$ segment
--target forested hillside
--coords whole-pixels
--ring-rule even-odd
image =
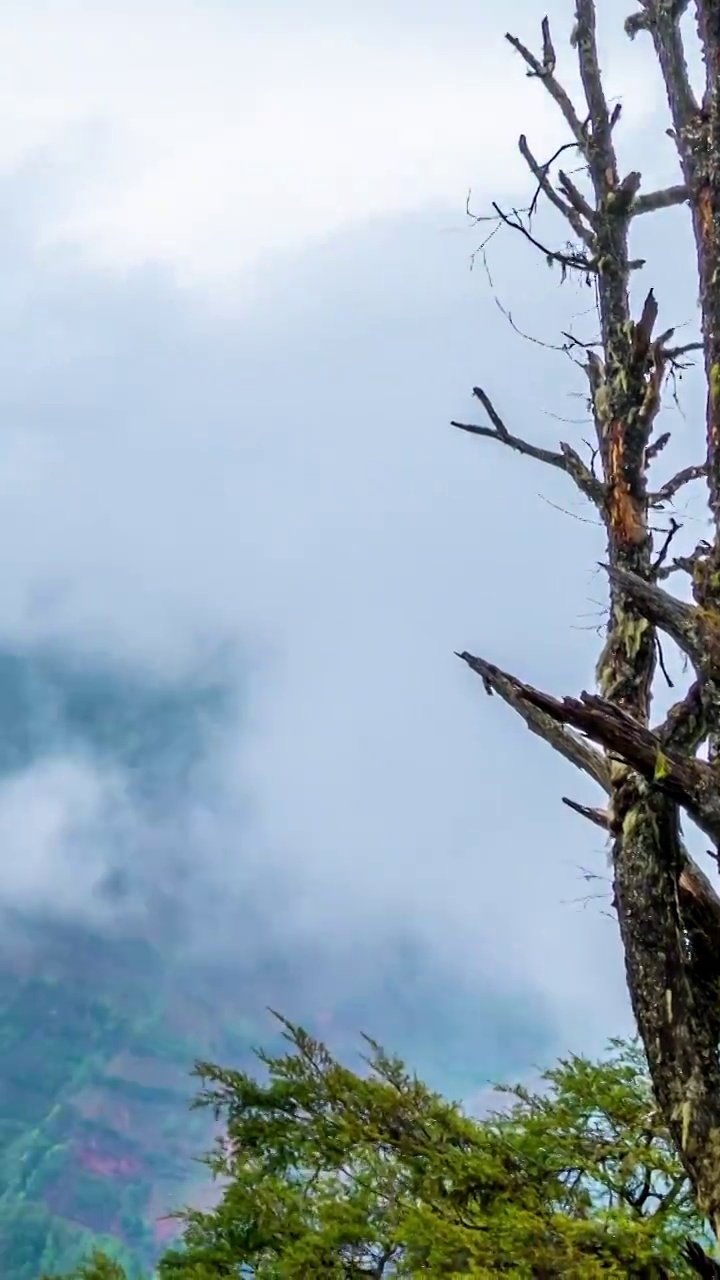
[[[199,1180],[193,1159],[208,1141],[207,1123],[187,1109],[193,1058],[216,1044],[236,1059],[249,1034],[246,1026],[234,1037],[231,1017],[209,980],[177,971],[178,937],[183,917],[170,892],[147,899],[144,919],[136,906],[147,893],[147,848],[127,849],[123,826],[88,822],[65,833],[30,789],[34,772],[79,760],[112,770],[122,781],[125,808],[132,804],[156,842],[163,838],[181,790],[192,794],[193,771],[203,754],[204,734],[220,715],[221,691],[209,681],[181,693],[170,684],[155,686],[100,663],[71,661],[62,652],[0,652],[0,785],[23,787],[24,832],[4,831],[7,856],[3,879],[3,939],[0,948],[0,1274],[4,1280],[32,1280],[44,1269],[72,1265],[91,1239],[120,1241],[129,1272],[153,1259],[171,1224],[156,1221]],[[68,834],[73,843],[65,878],[79,898],[74,916],[65,909],[60,840]],[[50,838],[55,840],[43,892],[42,865]],[[85,864],[102,871],[96,885],[83,882]]]
[[[171,1232],[172,1224],[157,1220],[191,1192],[197,1193],[198,1172],[192,1161],[209,1142],[208,1118],[188,1111],[190,1064],[205,1046],[222,1044],[235,1061],[242,1042],[211,1030],[218,1013],[207,996],[183,983],[170,989],[159,953],[140,941],[114,942],[77,929],[48,928],[44,940],[28,938],[25,956],[18,952],[12,965],[6,957],[0,975],[0,1273],[8,1280],[33,1280],[44,1269],[73,1265],[92,1237],[112,1237],[126,1245],[121,1254],[133,1274],[133,1261],[147,1266]]]

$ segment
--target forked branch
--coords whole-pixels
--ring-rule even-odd
[[[581,121],[569,96],[554,74],[554,60],[548,63],[535,57],[527,47],[516,37],[506,32],[506,40],[520,55],[529,69],[527,75],[538,77],[560,109],[582,155],[588,159],[588,136],[586,127]],[[543,32],[545,38],[545,31],[549,34],[549,25]]]
[[[657,508],[672,500],[683,487],[692,482],[707,477],[707,464],[695,464],[682,469],[662,486],[659,490],[649,495],[648,500],[649,506]]]
[[[590,256],[569,246],[566,250],[551,249],[540,241],[523,222],[513,209],[513,217],[501,209],[497,202],[493,202],[492,206],[501,222],[524,237],[535,249],[542,253],[549,265],[558,264],[563,272],[563,279],[566,271],[577,271],[588,277],[598,272],[597,257],[592,254]],[[635,266],[644,264],[639,261]]]
[[[538,183],[538,188],[565,219],[575,233],[594,253],[595,249],[595,237],[591,228],[587,226],[577,205],[582,199],[579,192],[570,186],[566,177],[566,190],[572,190],[574,199],[570,203],[559,195],[549,177],[549,164],[541,165],[531,151],[525,135],[520,135],[518,148],[530,171]],[[585,217],[592,217],[592,210],[585,204]]]
[[[582,493],[599,507],[604,501],[604,487],[600,480],[593,474],[574,449],[566,443],[561,443],[559,452],[542,448],[510,433],[487,393],[481,387],[473,387],[473,394],[481,403],[492,425],[467,424],[453,419],[451,426],[474,435],[496,440],[518,453],[560,470],[570,476]]]

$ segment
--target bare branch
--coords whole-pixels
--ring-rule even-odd
[[[570,225],[575,233],[591,250],[594,248],[595,238],[592,232],[583,222],[576,208],[571,204],[564,201],[558,194],[548,176],[549,163],[541,166],[530,150],[525,135],[521,135],[518,142],[518,148],[528,167],[538,183],[539,188],[550,202],[562,215]]]
[[[619,566],[603,565],[612,583],[622,590],[634,603],[643,616],[650,622],[665,631],[694,663],[702,661],[702,652],[697,633],[698,608],[678,600],[662,588]]]
[[[549,20],[546,15],[542,21],[541,25],[543,42],[543,68],[546,74],[552,75],[555,69],[557,59],[550,31]]]
[[[594,763],[597,753],[592,750],[587,759],[577,749],[588,747],[577,734],[584,734],[675,803],[681,805],[711,839],[720,842],[720,800],[713,768],[703,761],[683,756],[668,748],[653,731],[616,705],[598,696],[585,693],[578,699],[567,697],[559,699],[534,688],[479,658],[466,652],[457,655],[482,678],[487,688],[501,690],[503,698],[521,715],[529,727],[572,763],[595,776]],[[543,718],[535,721],[530,714],[533,709]],[[569,729],[577,731],[566,739]],[[551,725],[560,731],[553,734]]]
[[[711,549],[707,542],[701,541],[689,556],[679,556],[674,558],[669,566],[659,568],[655,576],[659,580],[665,579],[675,572],[682,571],[688,573],[692,578],[699,563],[706,559],[708,553]]]
[[[558,184],[570,203],[582,217],[592,224],[595,217],[595,212],[582,194],[568,176],[564,170],[558,170]]]
[[[657,300],[652,287],[645,298],[640,318],[635,327],[635,354],[643,361],[649,352],[654,328],[657,320],[659,309]]]
[[[518,713],[532,732],[547,742],[573,765],[589,775],[608,793],[610,787],[610,775],[609,766],[603,755],[578,736],[536,707],[527,702],[524,696],[525,686],[513,677],[486,661],[464,652],[456,654],[472,668],[482,679],[487,693],[495,693]]]
[[[656,650],[658,666],[666,682],[668,688],[674,688],[674,683],[669,674],[665,662],[664,653],[660,639],[656,632],[654,636],[654,641]]]
[[[575,38],[578,54],[579,69],[592,126],[591,143],[588,149],[588,161],[598,201],[608,188],[615,188],[617,184],[617,166],[613,143],[609,112],[603,87],[598,55],[595,25],[595,0],[577,0]]]
[[[671,438],[671,432],[664,432],[646,449],[645,458],[647,464],[657,457],[667,445]]]
[[[563,471],[571,477],[583,494],[597,505],[602,504],[604,493],[603,485],[592,473],[579,456],[568,444],[561,443],[560,452],[544,449],[518,437],[511,435],[487,394],[482,388],[474,387],[473,394],[482,404],[493,426],[484,426],[452,421],[451,426],[472,434],[496,440],[517,452]]]
[[[518,38],[506,32],[506,40],[520,55],[530,69],[527,74],[539,78],[550,95],[559,107],[582,154],[587,158],[588,139],[586,131],[568,94],[556,79],[552,71],[536,58]]]
[[[664,348],[662,351],[662,356],[672,364],[676,363],[680,357],[692,352],[699,352],[704,350],[704,344],[698,341],[694,341],[674,348]],[[684,368],[691,367],[690,361],[677,367]]]
[[[610,816],[607,810],[580,804],[567,797],[561,797],[562,803],[572,810],[604,830],[609,831],[610,825]]]
[[[711,839],[720,840],[720,800],[717,796],[714,770],[703,761],[687,758],[673,751],[666,750],[655,734],[617,706],[595,695],[583,693],[580,699],[566,698],[560,700],[523,684],[522,697],[562,725],[568,725],[587,734],[591,739],[620,759],[688,812]]]
[[[650,507],[658,507],[672,500],[682,487],[693,481],[707,476],[707,464],[699,464],[685,467],[662,486],[660,490],[648,495],[648,502]]]
[[[566,142],[557,147],[555,151],[549,159],[539,167],[548,175],[552,166],[562,153],[568,150],[576,150],[574,142]],[[539,195],[542,189],[539,186],[527,211],[530,217],[536,210]],[[590,215],[592,218],[592,210],[590,210]]]
[[[651,576],[653,580],[657,579],[667,558],[670,547],[675,537],[682,527],[675,519],[671,517],[669,526],[665,538],[651,567]]]
[[[537,249],[544,255],[548,264],[557,263],[565,270],[577,270],[587,275],[597,273],[597,266],[594,259],[581,252],[576,252],[571,249],[567,252],[563,252],[550,249],[538,240],[528,229],[516,214],[514,219],[504,212],[496,202],[492,202],[492,206],[503,223],[512,229],[519,232]]]
[[[678,184],[644,195],[638,195],[631,204],[629,211],[631,217],[639,216],[646,213],[664,209],[686,203],[689,199],[688,187],[684,184]]]

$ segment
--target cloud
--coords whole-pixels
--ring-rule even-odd
[[[296,266],[267,307],[246,318],[197,322],[168,290],[141,276],[101,286],[80,272],[34,277],[36,294],[24,321],[34,364],[7,360],[4,393],[20,408],[4,422],[0,468],[2,633],[16,648],[51,642],[77,655],[164,684],[190,678],[199,655],[220,651],[242,695],[238,720],[219,726],[201,781],[167,803],[151,826],[133,801],[121,833],[159,883],[182,850],[178,888],[196,949],[247,958],[258,946],[309,965],[308,986],[338,1000],[347,987],[373,988],[402,942],[411,942],[467,992],[531,993],[536,1007],[583,1039],[596,1024],[602,1041],[624,1007],[615,931],[600,912],[571,902],[585,894],[577,864],[601,863],[592,834],[578,833],[556,798],[568,787],[566,772],[480,689],[452,655],[467,644],[553,688],[581,687],[592,667],[592,645],[571,629],[591,587],[585,566],[600,556],[592,528],[573,524],[536,495],[567,503],[561,480],[451,434],[442,424],[464,405],[481,356],[511,422],[531,403],[562,409],[566,374],[547,390],[547,352],[521,345],[467,269],[467,244],[435,236],[431,222],[419,220],[337,240]],[[568,593],[550,602],[544,583],[545,565],[559,556]],[[54,328],[73,333],[77,352],[63,365],[55,356]],[[493,263],[501,277],[515,270],[514,246],[507,241]],[[96,884],[114,864],[106,843],[97,847]],[[551,293],[544,323],[559,323],[566,304]],[[537,417],[537,440],[554,444],[556,424]],[[301,324],[293,310],[306,292],[317,302]],[[57,877],[67,876],[63,842],[53,845]],[[87,876],[76,884],[78,913],[86,913]],[[521,356],[523,380],[504,376]],[[18,329],[12,308],[4,321],[9,336]],[[49,860],[38,893],[47,900]]]
[[[98,267],[120,271],[149,263],[165,263],[184,284],[201,284],[221,294],[229,279],[369,219],[403,215],[428,206],[461,208],[470,185],[481,203],[492,193],[515,198],[528,181],[514,144],[532,122],[532,144],[540,157],[553,149],[562,132],[557,110],[514,61],[496,22],[468,15],[467,6],[426,10],[404,15],[401,9],[309,6],[300,25],[285,6],[212,3],[171,6],[154,0],[141,6],[87,3],[4,6],[0,22],[0,47],[6,72],[0,92],[0,115],[5,123],[0,151],[0,172],[38,164],[53,176],[53,196],[37,214],[37,243],[66,247]],[[624,76],[626,118],[636,131],[654,108],[656,85],[637,73]],[[614,51],[612,80],[622,76],[628,53]],[[253,288],[247,277],[239,297]]]
[[[92,761],[63,758],[46,758],[0,783],[0,838],[4,852],[0,888],[3,905],[19,911],[30,907],[62,914],[97,913],[98,895],[105,869],[99,861],[98,852],[108,850],[108,824],[116,821],[124,804],[116,778],[102,773]]]
[[[64,888],[58,901],[80,912],[113,863],[103,842],[70,889],[67,832],[99,831],[109,804],[126,847],[138,847],[156,877],[182,842],[185,899],[198,943],[250,951],[259,937],[282,956],[313,956],[314,978],[339,992],[359,981],[381,985],[397,942],[420,945],[449,983],[510,1001],[522,990],[570,1047],[600,1044],[628,1018],[616,931],[597,906],[583,909],[582,865],[606,872],[600,843],[558,804],[565,789],[582,801],[584,790],[454,659],[453,649],[475,648],[553,690],[578,690],[591,679],[597,639],[581,614],[597,608],[599,535],[562,482],[486,443],[453,436],[443,423],[472,412],[469,388],[483,379],[511,425],[556,448],[560,417],[581,417],[570,362],[517,339],[467,259],[477,239],[459,235],[465,190],[520,192],[514,137],[530,120],[538,155],[557,135],[541,94],[476,28],[442,26],[437,9],[412,31],[378,15],[372,38],[356,16],[285,33],[277,5],[252,22],[242,8],[139,5],[129,24],[127,7],[47,4],[41,14],[10,5],[0,18],[4,65],[6,227],[0,241],[4,291],[0,320],[0,633],[19,650],[44,642],[158,682],[188,679],[199,656],[222,652],[244,700],[236,722],[220,726],[202,779],[151,823],[128,790],[126,766],[72,754],[33,765],[6,795],[9,834],[22,796],[38,796],[37,850],[12,892],[46,902],[54,874]],[[518,241],[498,238],[492,272],[517,321],[549,338],[590,305],[584,284],[559,289]],[[208,312],[184,283],[217,293],[226,272],[243,302],[248,268],[262,268],[262,287],[233,315]],[[629,76],[627,137],[639,136],[654,101],[644,74]],[[616,53],[612,78],[623,79],[627,53]],[[578,448],[586,425],[561,427]]]

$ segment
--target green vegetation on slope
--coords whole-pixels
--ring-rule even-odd
[[[116,1259],[123,1269],[122,1274],[131,1280],[142,1275],[143,1267],[131,1251],[125,1248],[114,1238],[87,1231],[52,1215],[41,1204],[21,1203],[15,1206],[3,1205],[0,1209],[0,1275],[10,1280],[34,1280],[48,1270],[70,1270],[76,1267],[79,1259],[89,1255],[93,1249],[100,1248],[107,1259]]]
[[[70,1269],[94,1242],[118,1250],[129,1275],[140,1274],[154,1263],[173,1226],[162,1218],[199,1182],[193,1163],[211,1138],[210,1117],[188,1112],[191,1063],[214,1040],[206,1033],[207,1013],[185,984],[182,1002],[168,996],[168,977],[157,953],[143,943],[112,942],[78,929],[48,928],[41,945],[25,930],[26,953],[18,946],[12,963],[5,953],[0,966],[0,1271],[3,1280],[34,1280],[41,1270]],[[224,1046],[235,1058],[238,1047],[226,1034]]]
[[[156,1222],[192,1185],[192,1158],[208,1144],[210,1127],[198,1116],[188,1125],[189,1070],[196,1055],[210,1052],[225,1012],[215,1004],[211,1023],[212,987],[200,993],[176,975],[161,908],[151,911],[153,945],[122,928],[123,894],[141,871],[110,831],[101,855],[111,871],[99,893],[112,902],[118,936],[100,936],[94,930],[63,922],[54,911],[15,915],[3,902],[0,941],[0,1272],[1,1280],[27,1280],[43,1268],[71,1267],[92,1240],[116,1241],[127,1264],[150,1265],[162,1244]],[[0,646],[0,781],[16,777],[49,759],[80,756],[118,773],[138,813],[160,830],[168,813],[175,822],[187,797],[192,797],[195,771],[208,762],[208,740],[228,708],[228,689],[216,672],[179,683],[140,678],[136,673],[45,646],[12,651]]]

